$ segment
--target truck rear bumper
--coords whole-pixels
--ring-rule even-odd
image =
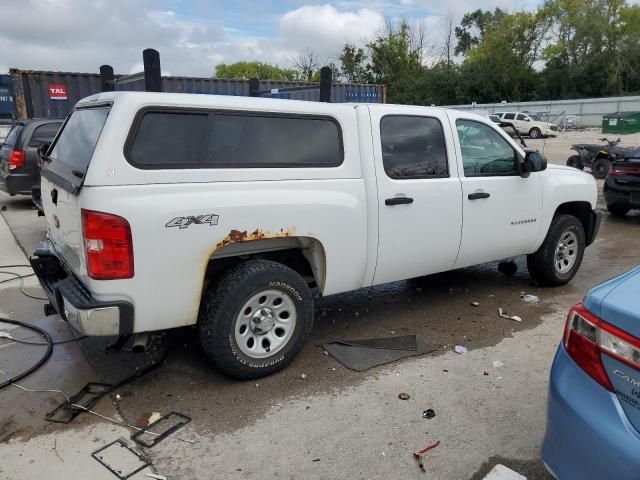
[[[123,301],[105,302],[96,300],[85,286],[66,266],[53,247],[49,240],[39,243],[30,261],[34,271],[47,297],[60,316],[82,334],[92,336],[101,336],[124,335],[133,333],[133,327],[134,311],[131,303]]]

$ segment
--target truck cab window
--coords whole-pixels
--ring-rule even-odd
[[[429,117],[392,115],[383,117],[380,124],[381,142],[384,168],[388,176],[395,179],[414,178],[440,178],[448,176],[448,167],[444,134],[439,120]]]
[[[465,176],[484,176],[517,175],[516,160],[516,152],[511,146],[500,134],[490,127],[480,122],[469,120],[457,120],[456,125],[460,144]]]

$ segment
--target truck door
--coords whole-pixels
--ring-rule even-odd
[[[377,263],[374,276],[374,284],[415,277],[451,269],[457,256],[460,242],[462,206],[460,181],[458,176],[452,132],[445,113],[436,109],[413,107],[404,107],[396,109],[370,107],[370,111],[378,201],[379,234]]]
[[[475,118],[465,118],[463,113],[449,112],[452,124],[456,131],[456,149],[460,160],[463,210],[463,225],[460,252],[454,267],[458,268],[510,257],[530,253],[539,232],[542,208],[542,189],[540,172],[530,174],[528,178],[519,177],[516,163],[517,155],[524,155],[505,133],[486,122]]]

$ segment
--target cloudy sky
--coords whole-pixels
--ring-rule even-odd
[[[538,0],[348,0],[340,1],[282,0],[1,0],[0,33],[0,73],[12,68],[65,71],[97,72],[100,64],[111,64],[117,73],[131,73],[142,69],[142,49],[151,47],[160,51],[163,74],[183,76],[212,76],[218,63],[230,63],[241,60],[257,60],[289,66],[299,53],[312,49],[324,61],[335,61],[338,52],[346,40],[360,45],[375,36],[386,19],[407,18],[425,25],[428,44],[440,46],[446,18],[451,15],[458,19],[466,12],[479,8],[487,9],[498,6],[509,11],[534,8]]]

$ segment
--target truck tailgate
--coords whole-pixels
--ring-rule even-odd
[[[86,270],[82,232],[81,208],[79,204],[79,195],[74,194],[59,187],[49,180],[43,177],[41,181],[41,196],[48,228],[49,238],[58,252],[63,258],[73,272],[81,278],[86,276]]]

